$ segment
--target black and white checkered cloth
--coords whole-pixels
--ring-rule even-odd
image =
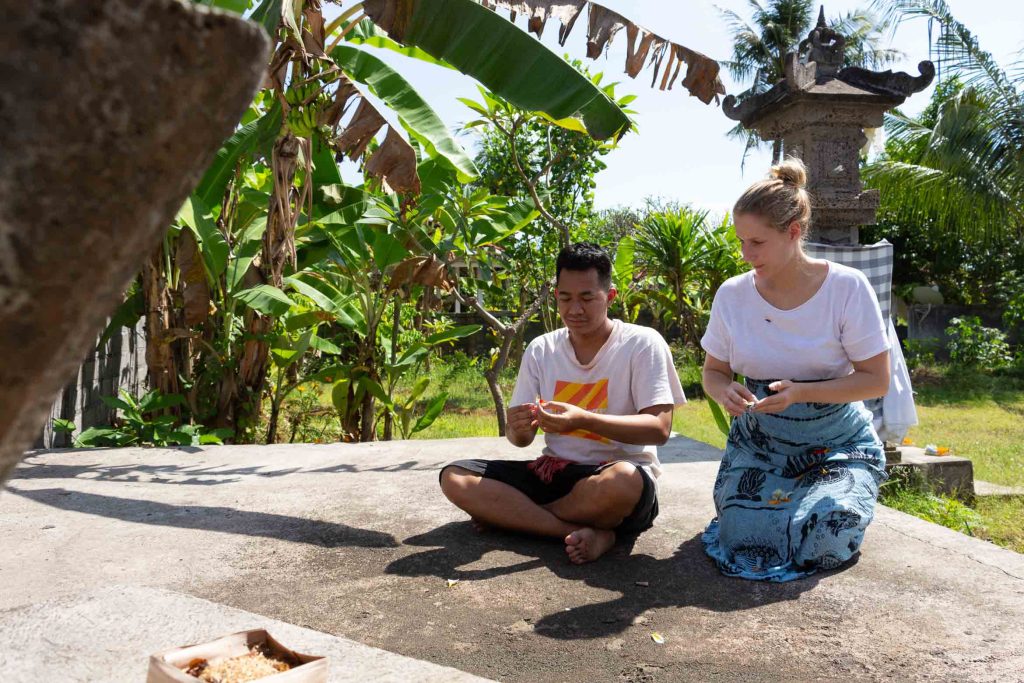
[[[874,290],[879,303],[884,320],[889,319],[891,308],[891,287],[893,264],[893,245],[884,239],[872,245],[856,245],[850,246],[807,243],[803,248],[809,257],[825,259],[860,270],[866,275]]]

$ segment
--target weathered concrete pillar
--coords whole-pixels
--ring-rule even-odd
[[[0,484],[6,479],[39,430],[56,395],[71,378],[130,281],[251,101],[266,67],[270,43],[261,28],[240,18],[175,0],[0,0],[0,167]]]

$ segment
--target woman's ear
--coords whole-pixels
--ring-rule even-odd
[[[790,225],[788,231],[789,239],[799,241],[802,236],[803,230],[799,222],[793,221]]]

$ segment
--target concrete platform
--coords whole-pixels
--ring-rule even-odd
[[[1018,681],[1024,668],[1024,556],[882,507],[869,530],[860,561],[846,570],[778,586],[721,577],[700,549],[699,533],[714,511],[710,495],[720,451],[680,438],[664,450],[660,519],[633,547],[592,565],[571,566],[558,543],[499,534],[477,534],[437,491],[437,469],[448,460],[466,456],[531,457],[535,449],[519,450],[496,438],[342,445],[69,451],[30,454],[0,497],[0,610],[0,633],[47,613],[54,634],[78,628],[67,607],[110,584],[166,589],[500,681],[708,681],[913,680]],[[133,618],[111,626],[114,637],[130,643],[139,629]],[[65,655],[46,655],[50,672],[70,667]],[[154,644],[142,636],[134,652],[149,654]],[[160,605],[135,619],[159,619]],[[40,600],[70,599],[33,609]],[[663,633],[665,645],[652,642],[653,631]],[[123,649],[103,661],[122,662]]]
[[[295,650],[328,657],[330,683],[360,683],[366,681],[385,681],[389,683],[486,683],[486,679],[272,619],[167,590],[146,587],[114,585],[91,590],[74,597],[56,598],[29,606],[0,612],[0,667],[4,681],[64,682],[77,681],[121,683],[146,680],[149,655],[172,647],[205,642],[227,634],[263,627],[282,643]]]

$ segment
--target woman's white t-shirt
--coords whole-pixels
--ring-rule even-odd
[[[845,376],[853,372],[851,361],[863,361],[890,349],[888,337],[876,296],[866,276],[859,270],[829,261],[826,278],[816,293],[804,303],[791,310],[781,310],[768,303],[755,288],[753,271],[728,279],[715,294],[708,328],[700,343],[704,350],[715,358],[728,363],[734,372],[753,379],[787,379],[797,381],[832,379]]]
[[[537,397],[574,404],[592,412],[616,415],[632,415],[654,405],[680,405],[686,402],[668,345],[656,330],[612,319],[613,330],[592,361],[584,365],[577,360],[567,329],[563,327],[534,339],[526,349],[510,404],[514,406],[535,402]],[[545,453],[580,463],[597,464],[614,460],[626,460],[647,468],[655,478],[661,473],[656,447],[617,442],[585,430],[578,430],[565,434],[545,434]]]

